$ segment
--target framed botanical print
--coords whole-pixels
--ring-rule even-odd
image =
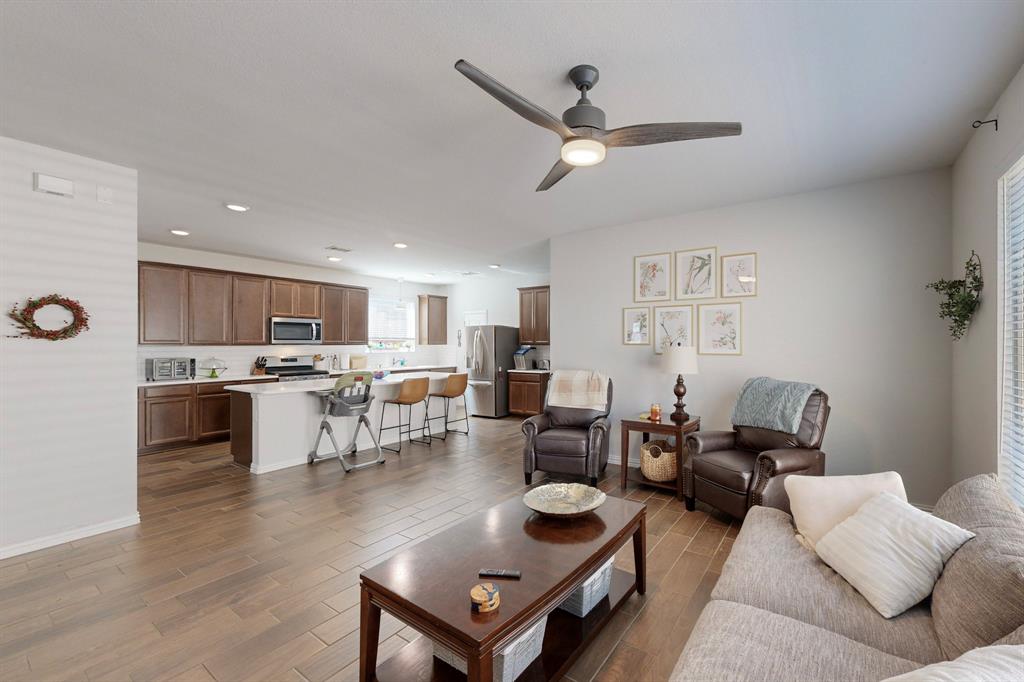
[[[757,295],[757,253],[742,253],[725,255],[721,256],[721,297],[725,298],[732,297],[748,297]]]
[[[699,338],[698,352],[702,354],[725,355],[742,355],[742,303],[729,303],[703,304],[698,306]]]
[[[675,300],[681,300],[715,298],[717,294],[718,272],[717,247],[711,247],[701,248],[675,252]]]
[[[654,352],[661,355],[666,347],[675,344],[686,346],[694,346],[694,338],[693,307],[688,305],[680,306],[658,306],[654,308]]]
[[[634,302],[663,301],[671,300],[671,253],[659,253],[639,256],[634,257]]]
[[[628,345],[647,345],[651,344],[650,323],[650,307],[630,307],[623,309],[623,344]]]

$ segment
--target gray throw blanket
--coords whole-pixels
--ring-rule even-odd
[[[768,377],[754,377],[746,381],[741,390],[732,414],[732,423],[736,425],[763,428],[795,435],[799,429],[802,414],[807,401],[816,386],[807,383],[776,380]]]

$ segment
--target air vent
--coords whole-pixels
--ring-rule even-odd
[[[353,249],[343,247],[336,245],[331,245],[327,247],[325,247],[327,251],[331,251],[345,253],[350,253]]]

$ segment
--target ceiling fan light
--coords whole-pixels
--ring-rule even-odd
[[[605,159],[606,151],[605,145],[596,140],[585,138],[575,138],[565,142],[561,148],[561,157],[564,162],[574,166],[591,166],[600,163]]]

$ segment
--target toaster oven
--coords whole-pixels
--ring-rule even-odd
[[[147,381],[187,380],[195,378],[196,364],[194,358],[148,358],[145,362],[145,377]]]

